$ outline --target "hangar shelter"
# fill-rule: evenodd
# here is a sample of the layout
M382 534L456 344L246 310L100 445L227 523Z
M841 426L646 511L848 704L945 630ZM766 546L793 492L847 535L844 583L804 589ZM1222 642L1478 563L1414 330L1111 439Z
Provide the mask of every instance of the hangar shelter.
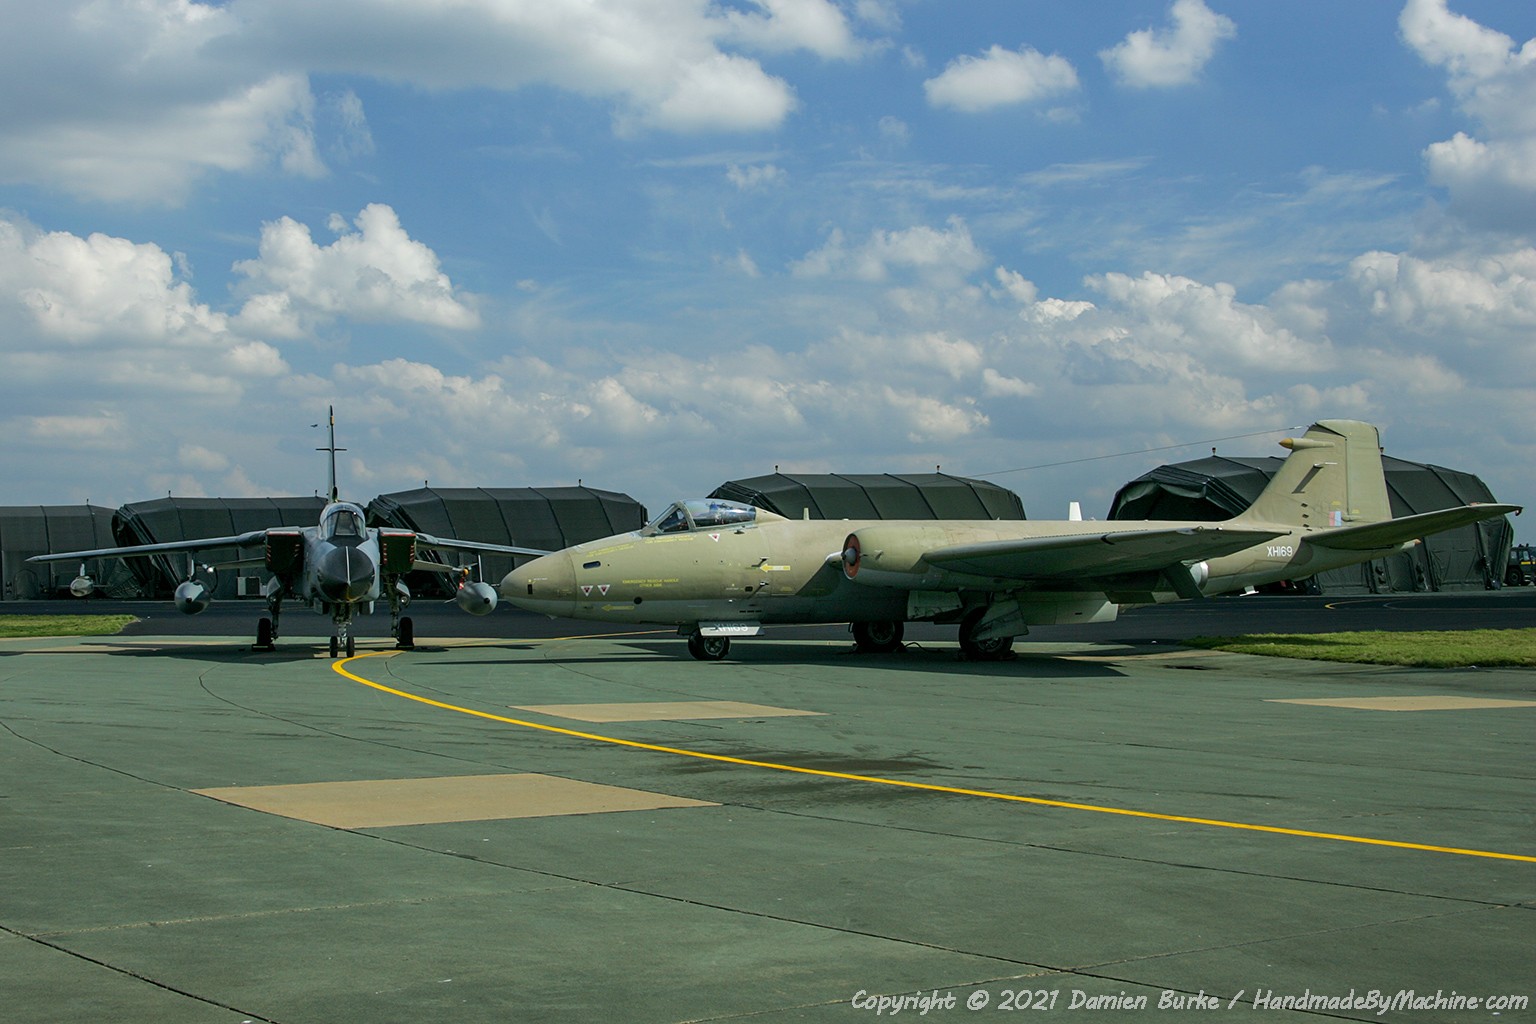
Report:
M794 519L883 519L1022 520L1026 518L1022 501L1014 492L986 481L940 474L787 474L779 473L725 482L707 497L743 502Z
M1411 550L1381 559L1319 574L1308 590L1333 594L1492 589L1500 586L1514 531L1506 517L1432 535ZM1285 460L1280 457L1240 458L1216 456L1159 467L1124 485L1113 499L1108 517L1113 520L1142 520L1146 519L1220 521L1246 510ZM1456 470L1383 456L1392 515L1399 517L1496 499L1478 476Z
M33 505L0 507L0 579L4 600L32 600L47 597L67 588L79 572L79 565L60 563L27 564L27 558L59 550L84 550L114 546L111 509L92 505ZM93 578L104 587L110 579L115 592L112 596L126 597L138 595L137 586L120 560L114 559L111 567Z
M647 519L646 508L626 494L579 486L534 488L422 488L377 496L366 508L369 524L490 543L552 550L640 528ZM479 578L494 585L514 567L512 556L478 555ZM435 572L412 573L407 582L414 593L440 592L450 596L451 578Z
M265 498L162 498L127 504L116 510L93 506L0 506L0 570L5 600L26 600L64 596L81 566L67 563L28 564L26 558L52 551L129 546L236 535L270 527L307 527L316 525L325 499L314 496ZM421 489L378 496L366 506L370 526L400 528L470 540L552 550L640 527L646 520L646 508L625 494L582 487ZM87 559L86 570L104 596L167 598L188 574L188 555ZM208 583L214 598L258 597L266 575L260 567L205 569L201 566L239 558L236 548L197 552L198 577ZM452 596L452 577L423 571L408 578L413 593ZM494 583L512 567L511 557L490 555L465 561L481 562L481 578Z

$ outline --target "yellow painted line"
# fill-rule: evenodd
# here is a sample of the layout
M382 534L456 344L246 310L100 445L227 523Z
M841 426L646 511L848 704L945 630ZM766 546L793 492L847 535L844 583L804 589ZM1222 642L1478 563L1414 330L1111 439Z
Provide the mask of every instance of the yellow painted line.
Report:
M648 743L522 720L447 703L374 682L348 670L346 664L363 658L394 655L395 651L362 654L333 662L333 670L350 680L388 694L434 707L495 722L624 747L736 765L857 782L1050 807L1205 826L1481 858L1536 863L1536 856L1440 846L1179 815L1100 805L1091 805L1036 797L818 769L734 757Z

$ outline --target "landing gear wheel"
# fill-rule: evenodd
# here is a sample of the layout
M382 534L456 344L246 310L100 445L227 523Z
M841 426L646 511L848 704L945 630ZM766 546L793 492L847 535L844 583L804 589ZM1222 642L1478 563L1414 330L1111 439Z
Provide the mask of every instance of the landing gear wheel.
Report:
M340 646L340 642L338 637L334 635L330 638L329 649L329 655L332 659L338 657Z
M355 637L349 633L345 640L345 647L346 657L350 658L355 656L356 651L355 646Z
M979 640L973 637L986 610L977 608L966 616L960 628L959 641L962 653L968 660L985 661L1003 660L1010 656L1014 641L1013 637L997 637Z
M413 620L409 617L402 617L399 622L396 638L397 642L397 648L409 650L415 647L414 641Z
M717 661L726 657L730 647L730 641L729 637L709 636L704 636L698 633L694 633L689 636L687 643L689 652L695 659L709 661Z
M254 649L270 651L274 649L273 623L270 618L263 617L258 620Z
M904 632L904 624L897 621L878 621L874 622L853 622L852 630L857 650L861 653L887 653L900 649Z

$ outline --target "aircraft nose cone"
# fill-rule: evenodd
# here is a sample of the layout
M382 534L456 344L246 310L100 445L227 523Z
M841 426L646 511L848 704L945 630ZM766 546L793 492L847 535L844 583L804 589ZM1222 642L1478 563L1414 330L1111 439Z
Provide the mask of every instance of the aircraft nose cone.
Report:
M499 588L502 598L519 607L550 614L557 614L570 608L575 602L575 575L571 559L564 551L536 558L516 568L504 577Z
M316 570L318 588L327 600L337 603L348 603L361 600L369 594L373 586L375 575L375 568L371 560L362 553L350 547L336 547L322 556Z

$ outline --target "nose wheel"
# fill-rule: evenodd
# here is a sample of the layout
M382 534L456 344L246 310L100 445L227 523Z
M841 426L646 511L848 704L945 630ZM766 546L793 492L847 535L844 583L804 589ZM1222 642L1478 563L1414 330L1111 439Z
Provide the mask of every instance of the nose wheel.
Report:
M332 658L340 657L343 651L348 658L355 656L355 639L350 632L350 622L342 619L337 619L335 623L335 632L330 640L329 651Z
M730 641L729 637L713 636L706 636L696 632L690 634L687 641L688 651L695 659L709 661L717 661L726 657L730 648Z

